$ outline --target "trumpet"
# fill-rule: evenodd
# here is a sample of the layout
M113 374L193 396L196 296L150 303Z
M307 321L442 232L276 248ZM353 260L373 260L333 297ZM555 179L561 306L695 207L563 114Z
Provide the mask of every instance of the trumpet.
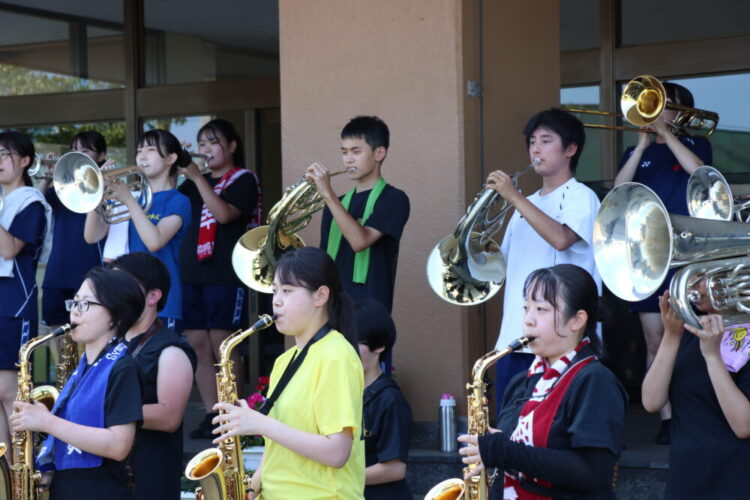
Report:
M32 165L28 168L27 172L30 177L42 180L51 180L53 176L53 170L60 158L58 155L48 158L41 157L40 155L35 155Z
M191 157L198 168L200 173L204 175L210 173L211 170L209 166L210 161L213 159L213 155L209 154L194 153L188 151L188 153Z
M130 166L101 169L93 160L83 153L75 152L69 152L62 156L55 166L53 174L53 187L62 204L73 212L86 213L96 210L109 225L129 220L130 216L124 204L118 200L106 198L107 190L116 179L127 185L134 197L145 212L149 210L152 200L152 191L147 178L142 168L138 166Z
M263 293L271 293L271 285L278 260L285 252L305 246L303 240L296 234L308 225L314 213L322 209L325 204L314 183L303 176L297 182L286 188L283 196L271 209L267 217L267 225L254 228L242 235L235 245L232 255L232 265L239 279L249 287ZM348 168L330 174L331 177L348 172Z
M452 235L443 238L431 251L426 266L426 272L429 284L435 293L445 301L458 305L470 305L479 304L488 300L498 292L504 282L506 273L506 263L498 245L492 238L502 227L505 217L511 205L494 190L487 188L477 194L474 200L458 223ZM543 161L536 157L528 166L510 177L515 187L520 177Z

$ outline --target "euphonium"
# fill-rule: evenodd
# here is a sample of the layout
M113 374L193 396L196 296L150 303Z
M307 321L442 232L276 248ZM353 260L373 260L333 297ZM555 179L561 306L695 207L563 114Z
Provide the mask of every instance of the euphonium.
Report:
M475 362L471 375L472 382L467 384L468 397L467 401L468 423L468 434L480 436L484 435L488 427L489 421L489 411L484 378L486 371L501 358L513 352L526 346L531 340L526 337L521 337L502 350L494 350L484 355ZM489 496L486 470L466 480L459 478L448 479L439 483L430 490L425 497L425 500L487 500ZM462 470L464 476L474 470L478 465L470 464Z
M308 225L313 214L322 208L325 204L314 183L303 176L299 181L285 189L284 195L272 208L267 217L267 225L254 228L244 234L235 245L232 256L232 264L240 280L252 289L264 293L270 293L274 273L278 260L285 252L305 246L303 240L296 234ZM347 172L349 168L329 174L332 177Z
M695 170L689 178L686 193L688 209L691 216L700 218L729 221L735 219L742 222L750 222L750 184L730 184L720 172L713 167L704 165Z
M34 467L35 456L32 431L24 431L12 434L13 464L11 468L12 498L16 500L36 500L40 497L37 492L37 488L41 475ZM61 326L49 334L29 340L20 348L18 368L18 388L16 400L28 403L36 401L43 403L51 409L55 402L58 392L54 387L48 386L33 387L30 366L31 355L35 349L51 339L63 335L68 335L71 331L71 326L67 324Z
M495 190L488 188L477 194L474 200L458 223L454 233L442 239L431 251L427 261L426 272L429 284L435 293L445 301L458 305L473 305L487 301L498 292L505 279L506 271L506 263L498 245L492 238L501 228L510 206ZM530 169L540 164L542 160L536 157L526 168L513 175L511 179L516 186L518 179Z
M245 473L238 436L225 439L217 447L204 450L192 458L186 466L185 475L188 479L200 481L200 487L196 489L196 499L201 500L244 500L250 479ZM270 315L263 315L250 329L236 332L221 343L219 369L216 375L218 401L233 404L237 401L238 397L233 371L233 363L230 358L233 349L249 336L262 329L269 327L274 322Z

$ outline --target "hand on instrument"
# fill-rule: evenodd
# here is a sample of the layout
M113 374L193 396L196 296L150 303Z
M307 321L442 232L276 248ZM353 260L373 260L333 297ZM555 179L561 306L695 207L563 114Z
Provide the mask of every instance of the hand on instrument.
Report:
M659 298L659 307L660 309L662 322L665 330L665 335L680 337L682 336L685 326L684 321L678 317L670 303L670 295L668 291L665 291Z
M45 405L39 402L29 403L18 401L13 402L14 411L10 417L10 427L13 432L30 431L48 432L48 425L51 414Z
M111 158L109 158L101 165L100 169L104 170L105 169L109 168L115 165L115 159Z
M660 136L664 137L667 135L673 135L669 127L666 122L661 119L658 119L651 124L651 128Z
M305 173L305 177L309 180L315 183L317 190L324 199L332 197L335 197L330 181L330 173L327 167L321 163L315 162L307 167Z
M191 161L192 162L185 167L178 167L177 170L178 173L184 175L186 179L193 180L193 181L197 178L203 175L198 167L195 162Z
M245 400L238 400L236 405L221 402L214 405L213 410L221 413L212 420L212 424L220 426L214 428L213 433L219 435L213 442L218 443L227 438L239 435L264 435L264 424L270 418L250 408Z
M638 132L638 141L634 149L638 151L643 152L650 144L650 139L649 135L646 131L651 130L650 127L642 127L643 132Z
M722 316L718 314L709 314L698 318L701 325L700 329L687 324L686 323L685 328L700 339L700 349L705 359L714 356L720 356L720 346L724 331L724 324Z
M458 441L468 445L459 448L459 454L462 455L462 462L469 465L474 464L477 465L465 475L463 479L468 479L480 473L484 470L484 465L482 462L478 445L478 439L477 435L472 435L466 434L458 437Z
M514 185L509 175L501 170L497 170L490 173L487 180L486 187L494 190L507 201L511 201L514 196L518 196L521 194Z
M105 196L108 199L112 198L119 201L129 207L136 202L136 201L127 185L118 179L113 179L108 186Z

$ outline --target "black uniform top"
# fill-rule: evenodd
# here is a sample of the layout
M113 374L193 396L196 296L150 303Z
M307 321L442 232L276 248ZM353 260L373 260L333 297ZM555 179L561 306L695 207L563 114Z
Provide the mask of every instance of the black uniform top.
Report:
M204 202L195 184L187 179L178 190L190 199L191 209L191 223L183 239L180 251L180 272L183 284L207 284L237 286L243 286L231 267L231 258L234 245L246 231L257 204L258 188L254 175L245 174L236 179L232 184L221 193L220 198L240 210L241 215L227 224L217 224L214 251L212 257L199 262L196 255L201 213ZM211 178L208 173L205 177L213 188L221 178Z
M139 500L167 500L180 498L180 479L182 475L183 434L181 426L172 433L138 428L132 458L133 469L136 477L135 490L135 498ZM185 338L164 326L151 337L145 340L145 344L134 356L135 361L142 374L144 386L143 404L153 404L158 402L157 382L159 357L164 349L171 346L179 347L186 353L195 372L197 361L196 354ZM128 347L128 353L132 355L146 334L132 338Z
M406 462L408 458L408 450L412 420L412 413L409 405L403 396L397 383L391 378L383 374L364 390L363 407L366 467L396 459ZM365 500L412 500L413 496L403 478L402 480L378 485L365 485Z
M86 469L80 468L55 471L50 490L50 500L100 500L104 497L110 500L135 498L133 494L133 474L131 466L132 454L124 462L118 462L104 457L101 467ZM133 359L128 356L123 356L115 363L110 374L105 397L105 427L142 421L141 383L138 370Z
M750 456L750 439L738 439L729 425L721 409L709 377L705 360L700 351L699 338L685 331L681 340L673 371L669 394L672 410L670 453L670 466L667 479L666 498L683 499L699 498L750 499L750 483L747 479L747 463ZM750 364L746 364L739 372L729 374L746 397L750 398Z
M385 305L389 312L392 310L393 295L400 239L405 225L409 217L410 209L409 199L403 191L388 184L383 190L365 225L384 233L370 248L370 267L366 284L353 283L354 258L355 254L346 238L342 237L340 248L335 260L344 288L355 302L367 299L375 299ZM363 215L370 189L353 195L348 213L359 221ZM332 218L330 210L326 207L322 215L320 247L326 251Z
M614 499L613 480L614 468L621 449L622 437L627 401L625 389L608 369L595 360L582 367L571 382L560 404L549 432L547 448L537 448L508 440L517 424L521 409L528 400L541 374L528 377L525 371L513 377L506 390L498 427L503 432L479 437L480 451L485 466L522 472L527 476L545 480L552 484L552 489L534 492L558 498ZM539 487L529 481L522 481L521 486L531 491ZM584 347L577 355L583 357L591 353L590 347Z

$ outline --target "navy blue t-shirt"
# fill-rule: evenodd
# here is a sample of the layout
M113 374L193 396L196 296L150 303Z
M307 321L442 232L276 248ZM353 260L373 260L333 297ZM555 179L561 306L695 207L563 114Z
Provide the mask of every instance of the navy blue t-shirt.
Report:
M355 254L346 238L342 237L340 248L335 260L344 288L355 302L367 299L375 299L385 305L388 310L392 310L393 295L400 239L405 225L409 217L410 209L409 199L403 191L388 184L383 190L365 225L384 233L370 248L370 266L366 284L353 283L354 258ZM348 213L359 221L363 215L370 189L353 195ZM332 216L330 210L326 207L322 215L320 247L326 251Z
M16 215L8 231L12 235L26 243L15 259L13 270L14 277L0 278L0 316L21 318L33 322L38 322L38 313L36 275L37 266L44 238L46 222L44 206L39 202L33 202Z
M701 498L750 499L750 484L746 477L747 461L750 456L750 439L740 439L736 437L722 411L709 377L705 360L700 351L700 339L685 331L681 340L674 367L669 392L669 399L672 406L672 415L670 449L670 463L665 499L696 499ZM746 398L750 398L750 364L746 364L739 372L729 374Z
M62 204L53 188L49 188L44 196L52 209L54 218L53 233L53 245L48 262L46 266L43 287L50 288L77 289L81 284L86 273L93 267L102 265L102 249L103 241L92 244L87 244L83 238L86 215L71 211Z
M688 180L690 176L680 165L672 152L667 145L653 142L645 149L632 181L643 184L652 189L661 199L669 213L681 215L688 215L686 196ZM708 166L712 164L712 151L710 142L705 137L678 136L680 141ZM618 170L619 171L633 152L634 147L629 147L622 156Z

